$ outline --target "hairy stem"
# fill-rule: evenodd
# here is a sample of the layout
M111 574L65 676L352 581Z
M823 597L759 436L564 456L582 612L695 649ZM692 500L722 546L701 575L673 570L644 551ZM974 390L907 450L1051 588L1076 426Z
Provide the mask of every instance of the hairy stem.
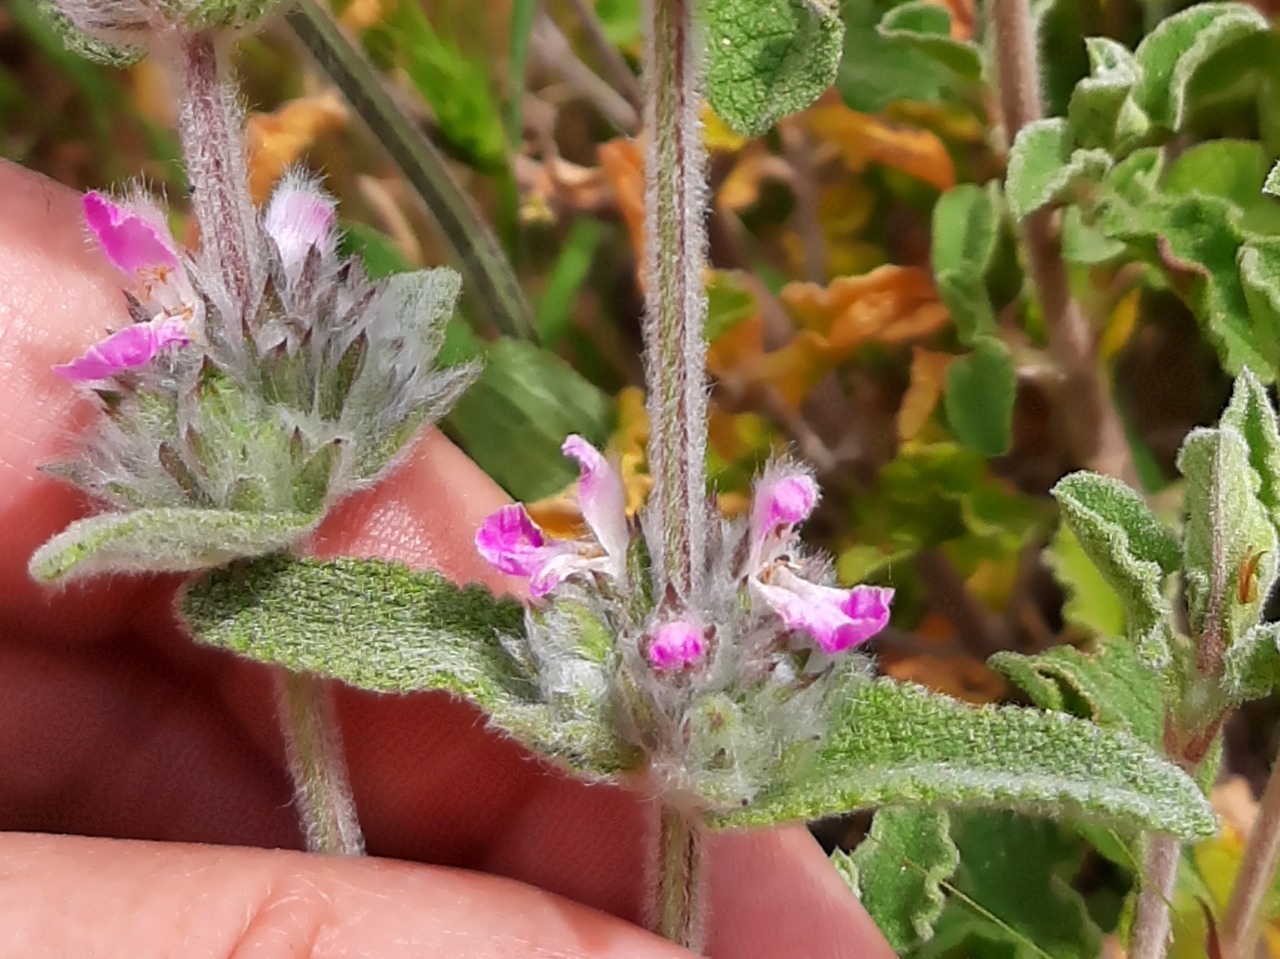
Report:
M359 855L364 854L364 841L356 813L343 752L332 687L329 681L279 668L275 673L279 715L286 746L286 755L309 851L334 854Z
M212 32L198 32L179 39L175 68L180 89L179 134L191 195L192 210L200 229L202 247L237 307L246 312L263 281L263 244L249 192L243 137L242 115L237 102L235 89L226 76L223 50Z
M1253 955L1258 928L1258 910L1271 885L1280 856L1280 757L1273 767L1260 802L1258 818L1254 824L1235 882L1222 927L1223 954L1227 956L1246 957Z
M705 459L707 408L704 325L706 302L702 273L705 256L707 194L699 92L700 50L694 22L694 0L650 0L645 52L646 207L643 276L647 301L644 327L651 431L647 458L654 481L649 501L654 533L660 540L650 548L663 593L674 593L679 607L695 603L702 590L706 526Z
M698 823L684 813L664 803L659 808L657 836L657 858L651 887L653 891L650 927L655 933L695 953L700 953L704 944L704 930L702 899L703 838Z
M1180 841L1164 835L1149 835L1144 867L1144 886L1136 904L1129 959L1163 959L1167 951L1171 929L1170 904L1174 889L1181 850Z
M1080 464L1136 485L1136 470L1108 382L1099 367L1095 337L1078 303L1071 295L1067 270L1062 258L1056 211L1045 208L1026 218L1021 225L1030 275L1043 308L1051 353L1063 377L1061 396L1069 398L1070 416L1065 425L1072 454ZM1029 0L992 0L992 17L1001 106L1006 137L1011 144L1022 127L1041 118L1043 111L1034 23Z

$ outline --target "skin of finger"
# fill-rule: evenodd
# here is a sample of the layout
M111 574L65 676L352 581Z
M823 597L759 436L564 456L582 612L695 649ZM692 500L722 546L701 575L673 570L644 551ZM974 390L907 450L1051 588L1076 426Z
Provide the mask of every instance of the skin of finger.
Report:
M0 380L4 385L4 402L0 406L0 524L6 548L0 552L0 624L15 637L39 630L56 641L92 643L122 623L141 584L87 583L55 592L35 584L27 574L27 561L39 545L86 512L86 502L73 489L37 471L42 464L68 457L74 450L76 432L89 420L90 406L50 369L76 355L112 327L129 323L117 276L85 237L77 195L42 177L0 159L0 335Z
M0 835L0 921L6 954L28 957L101 956L265 959L300 954L312 959L466 956L470 959L679 959L689 954L626 923L532 887L494 876L369 858L320 857L288 852L16 834Z
M396 854L478 865L570 893L621 915L638 916L640 894L635 837L644 835L644 820L632 797L600 787L588 788L550 773L517 748L485 732L475 710L435 695L391 700L351 692L342 701L358 801L375 851L379 846ZM345 503L316 541L317 552L391 556L418 566L437 566L459 579L484 579L497 588L510 584L480 564L470 549L470 534L481 516L505 501L500 492L444 439L429 436L388 486ZM270 741L273 726L259 666L246 664L222 671L225 698L235 711L246 710L241 726ZM56 220L78 216L78 208L47 183L39 183L44 206ZM40 335L56 337L61 327L51 322L19 341L28 357L49 352ZM810 926L825 941L861 933L846 921L828 930ZM99 258L76 262L70 251L64 269L82 272L107 269ZM130 798L143 800L132 809L148 807L145 771L134 782ZM83 289L86 309L67 314L89 313L100 292L90 283ZM735 909L716 910L724 923L735 921ZM58 348L66 352L82 347L73 337ZM64 593L60 601L74 606L81 598ZM60 288L55 272L44 288ZM813 867L809 862L795 867L800 876ZM190 757L183 767L202 774ZM108 272L107 286L119 281ZM58 233L55 223L42 233ZM268 741L264 754L276 753Z

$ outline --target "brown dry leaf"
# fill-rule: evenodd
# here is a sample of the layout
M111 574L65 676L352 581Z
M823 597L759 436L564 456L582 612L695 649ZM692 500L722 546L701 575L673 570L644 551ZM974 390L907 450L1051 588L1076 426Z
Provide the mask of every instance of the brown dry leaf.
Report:
M788 182L793 175L791 168L784 159L770 152L763 140L755 140L739 154L734 165L722 182L716 194L716 203L722 209L737 213L752 206L758 201L762 185L769 180Z
M758 363L763 354L763 317L757 312L754 316L735 324L715 339L708 347L707 368L712 375L717 377L748 369Z
M826 287L810 283L792 283L781 290L780 299L802 328L786 346L766 354L762 352L761 324L757 316L739 325L712 344L708 364L715 375L735 374L746 382L772 385L789 408L798 409L817 382L869 342L898 343L931 335L949 322L949 313L939 301L927 270L888 264L861 276L839 277Z
M813 107L803 115L811 131L820 141L833 147L853 172L860 172L870 163L878 163L896 168L943 191L951 188L955 183L954 165L941 139L931 131L899 126L877 117L850 110L842 105Z
M952 354L930 351L916 345L913 350L910 372L910 384L904 396L897 418L897 431L900 442L914 438L928 420L936 406L944 390L946 370L954 358Z
M323 93L304 97L286 103L274 112L253 114L247 121L246 137L250 156L249 165L250 192L255 203L264 203L274 186L291 165L296 163L320 135L345 128L349 114L343 100L335 90L328 90Z
M598 145L597 154L605 178L611 186L628 231L638 263L643 261L644 215L644 196L643 153L639 141L628 138L617 138Z
M889 264L861 275L838 277L825 287L811 283L791 283L782 289L779 298L803 328L821 334L835 350L846 355L869 341L893 343L922 337L941 329L949 321L949 312L939 300L929 271L921 268Z
M539 161L521 154L514 157L514 173L521 200L521 217L525 222L540 221L555 222L563 212L598 214L614 202L614 193L601 168L578 165L558 157L550 157L544 161Z

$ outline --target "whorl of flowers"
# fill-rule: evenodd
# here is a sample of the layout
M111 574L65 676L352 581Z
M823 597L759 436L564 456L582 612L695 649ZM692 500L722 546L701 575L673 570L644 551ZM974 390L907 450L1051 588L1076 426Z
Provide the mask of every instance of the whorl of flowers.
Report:
M459 289L458 277L447 269L425 270L370 282L357 260L339 256L335 201L304 178L285 179L260 217L265 279L243 303L228 295L226 279L206 272L199 256L182 251L168 231L163 210L139 192L119 202L96 192L84 196L85 221L109 261L129 280L125 296L133 322L90 347L84 354L54 369L66 378L91 384L101 401L103 422L90 436L81 457L56 469L92 495L117 509L190 506L240 511L316 513L355 488L371 483L392 464L419 427L438 418L476 375L474 365L438 371L433 364Z
M817 739L842 679L867 671L867 660L849 652L886 627L893 590L870 586L836 588L828 561L806 553L796 531L817 505L818 489L810 473L791 463L772 463L756 483L749 517L710 524L706 596L678 611L671 597L655 596L643 519L628 521L624 486L618 470L582 437L570 436L562 449L580 464L579 505L590 535L574 540L549 538L519 503L490 515L476 534L477 548L501 572L529 579L529 651L548 700L568 704L605 696L623 736L647 755L649 769L669 801L714 809L747 803L781 765L798 762Z
M213 29L235 29L245 27L262 19L280 0L38 0L41 9L63 36L69 48L91 59L115 65L127 64L139 58L158 42L167 42L175 33Z

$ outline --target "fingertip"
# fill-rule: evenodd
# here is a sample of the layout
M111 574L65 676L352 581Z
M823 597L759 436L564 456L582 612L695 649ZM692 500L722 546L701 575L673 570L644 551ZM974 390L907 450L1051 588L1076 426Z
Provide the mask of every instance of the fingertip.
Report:
M763 830L727 831L710 835L708 853L708 874L710 906L709 955L727 957L758 955L803 956L807 959L843 959L852 955L864 959L894 959L895 954L807 830L799 824ZM762 942L771 946L767 954L760 951Z
M316 958L358 955L394 957L444 956L501 959L553 955L562 959L689 959L689 954L626 923L538 889L496 877L450 869L367 858L308 856L293 852L11 834L0 838L0 923L12 954L153 956L170 955L307 955Z

